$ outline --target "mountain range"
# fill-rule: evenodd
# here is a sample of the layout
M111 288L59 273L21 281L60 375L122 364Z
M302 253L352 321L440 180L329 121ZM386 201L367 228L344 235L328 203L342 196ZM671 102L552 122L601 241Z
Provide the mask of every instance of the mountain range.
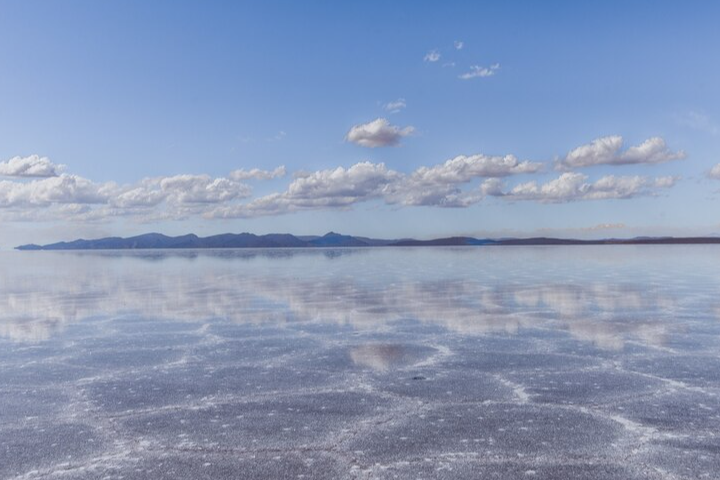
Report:
M627 239L613 239L584 240L541 237L521 238L483 239L459 236L427 240L403 239L386 240L346 235L330 232L322 236L296 236L289 234L277 234L257 235L249 233L234 234L230 233L204 237L199 237L194 234L172 237L157 233L151 233L127 238L113 237L91 240L81 239L44 245L29 244L16 247L17 250L85 250L154 249L257 248L304 248L402 246L502 246L525 245L570 245L639 244L720 244L720 237L638 237Z

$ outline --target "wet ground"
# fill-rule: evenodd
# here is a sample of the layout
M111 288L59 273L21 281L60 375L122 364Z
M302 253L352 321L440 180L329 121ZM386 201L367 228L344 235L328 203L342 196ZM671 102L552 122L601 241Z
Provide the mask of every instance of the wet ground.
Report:
M7 252L0 254L0 478L249 479L258 478L399 479L673 479L720 478L720 248L713 246L608 246L600 247L503 247L313 250L137 252Z

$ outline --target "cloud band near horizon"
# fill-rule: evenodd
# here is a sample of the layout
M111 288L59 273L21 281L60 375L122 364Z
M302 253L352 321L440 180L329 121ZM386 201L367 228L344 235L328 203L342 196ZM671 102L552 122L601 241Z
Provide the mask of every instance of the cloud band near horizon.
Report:
M0 181L0 219L7 221L41 221L66 220L78 222L100 222L122 217L141 223L165 220L248 218L322 209L349 209L358 204L373 201L395 208L418 207L467 208L490 197L509 202L565 203L580 201L627 199L643 196L654 196L674 186L680 178L675 176L605 175L594 180L585 174L567 171L552 179L541 182L536 178L510 184L510 178L542 174L550 164L519 159L512 155L496 156L477 154L457 156L439 164L420 167L410 172L402 172L388 167L385 163L365 161L346 167L341 166L312 172L295 172L288 184L278 191L259 196L253 194L252 181L277 181L288 174L284 165L269 171L257 168L235 170L223 177L187 174L143 179L131 184L121 185L114 182L95 182L78 175L64 172L64 167L37 155L13 158L0 164L0 175L9 178ZM662 138L654 137L621 153L622 137L603 137L573 150L555 165L556 169L582 168L602 164L619 165L643 163L654 164L685 158L684 152L671 152ZM707 174L720 179L719 163ZM402 129L391 126L393 134L402 136ZM377 126L381 130L389 125L381 121Z

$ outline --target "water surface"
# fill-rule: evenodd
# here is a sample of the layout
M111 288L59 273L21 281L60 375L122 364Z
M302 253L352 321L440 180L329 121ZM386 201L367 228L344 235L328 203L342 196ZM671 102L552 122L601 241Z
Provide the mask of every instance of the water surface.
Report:
M522 478L655 479L718 478L720 456L720 247L666 246L397 248L352 249L87 252L0 252L0 478L122 478L129 479L188 478Z

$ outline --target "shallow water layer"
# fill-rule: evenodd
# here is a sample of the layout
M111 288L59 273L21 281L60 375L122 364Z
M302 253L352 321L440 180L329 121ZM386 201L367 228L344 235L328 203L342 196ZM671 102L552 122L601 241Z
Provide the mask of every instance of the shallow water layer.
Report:
M369 249L82 252L0 252L0 479L65 478L185 479L264 478L485 478L672 479L719 478L720 449L720 246L586 246L572 247L373 248Z

